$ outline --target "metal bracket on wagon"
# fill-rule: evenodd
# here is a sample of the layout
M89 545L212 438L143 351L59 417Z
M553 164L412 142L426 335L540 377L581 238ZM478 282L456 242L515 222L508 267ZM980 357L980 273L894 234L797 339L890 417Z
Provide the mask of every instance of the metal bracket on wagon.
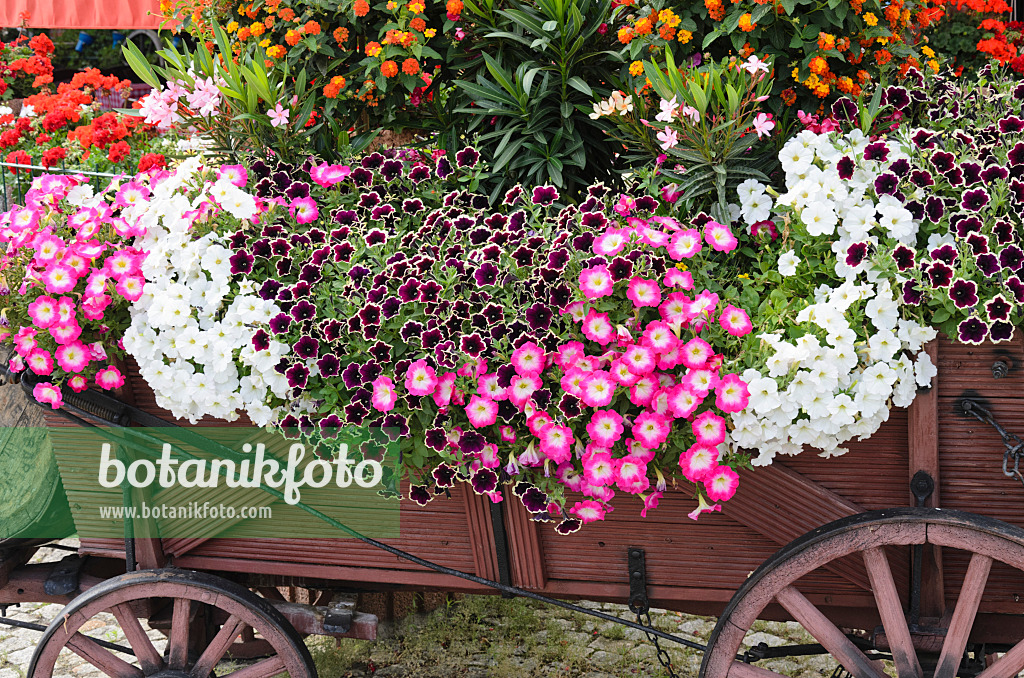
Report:
M992 426L1001 437L1004 445L1003 472L1007 477L1016 478L1024 484L1024 475L1020 468L1021 458L1024 454L1024 441L1018 436L1005 430L994 417L990 411L977 401L970 398L962 398L959 402L959 406L965 414L975 417L979 421ZM1010 463L1012 458L1013 464L1011 470Z
M628 603L629 609L635 614L645 614L649 608L646 585L645 553L643 549L632 547L628 549L628 565L630 592Z

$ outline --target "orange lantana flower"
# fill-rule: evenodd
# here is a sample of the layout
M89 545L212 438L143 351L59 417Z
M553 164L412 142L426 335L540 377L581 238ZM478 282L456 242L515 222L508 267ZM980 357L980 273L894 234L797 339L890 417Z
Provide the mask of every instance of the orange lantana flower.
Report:
M398 74L399 70L397 63L390 59L383 62L381 69L382 74L387 78L391 78Z

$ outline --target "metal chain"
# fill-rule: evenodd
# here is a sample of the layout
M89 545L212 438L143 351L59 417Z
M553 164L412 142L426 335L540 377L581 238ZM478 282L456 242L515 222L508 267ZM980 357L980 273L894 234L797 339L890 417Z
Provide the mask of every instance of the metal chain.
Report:
M671 658L665 649L663 649L660 645L658 636L651 633L645 632L648 640L652 642L656 648L658 661L664 667L670 678L678 678L672 666ZM641 612L637 612L637 623L646 627L653 627L649 612L646 609Z

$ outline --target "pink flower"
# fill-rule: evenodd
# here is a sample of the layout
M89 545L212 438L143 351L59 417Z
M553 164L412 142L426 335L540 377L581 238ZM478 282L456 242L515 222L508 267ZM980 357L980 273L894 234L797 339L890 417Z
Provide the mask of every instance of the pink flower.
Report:
M289 212L295 219L298 224L306 224L315 221L319 215L318 207L315 200L311 197L303 197L293 200L289 208Z
M708 497L712 501L726 501L732 498L735 494L738 487L739 480L739 476L731 467L722 465L714 469L706 475L703 481Z
M431 394L434 401L437 406L442 409L446 408L455 397L457 403L461 405L458 394L454 392L454 386L456 379L456 374L451 372L447 372L437 379L437 383Z
M564 391L578 398L582 395L582 390L581 383L587 374L587 372L574 367L563 375L560 381L560 385Z
M613 256L619 253L628 244L630 239L628 232L616 229L609 229L595 240L593 247L594 254L605 256Z
M561 314L567 314L576 322L583 322L586 308L585 302L581 301L576 301L569 304L562 310Z
M616 334L607 314L603 313L599 313L591 307L583 321L582 330L587 338L602 345L607 345L613 340Z
M397 400L397 394L394 389L394 384L392 378L382 375L372 382L373 391L371 401L373 407L377 410L383 412L387 412L393 409Z
M682 379L682 383L697 395L703 398L713 389L718 385L719 379L717 372L711 369L699 368L697 369L689 369Z
M77 374L79 375L73 375L67 382L68 386L76 393L85 391L88 387L88 381L83 375Z
M595 444L601 447L610 448L619 440L624 429L622 416L613 410L598 410L593 413L590 421L587 425L586 430Z
M105 259L103 269L107 274L117 280L121 280L122 276L139 273L141 261L139 256L133 252L126 249L112 253Z
M240 188L246 185L248 178L248 174L246 168L242 165L223 165L217 171L218 179L227 179L233 185Z
M572 443L574 442L572 431L569 427L550 424L541 431L539 437L540 443L539 450L557 464L567 461L571 458Z
M692 274L688 271L682 271L675 268L671 268L665 273L664 284L667 287L679 287L685 290L692 290L694 285Z
M620 358L613 361L609 366L609 370L614 380L621 385L627 387L631 386L637 381L638 376L631 371L628 364Z
M638 378L634 384L629 389L629 400L636 405L644 407L649 406L652 400L660 389L660 382L655 376L648 374Z
M57 301L51 297L47 296L41 296L28 306L28 312L30 317L35 325L41 328L49 328L57 319Z
M719 452L715 447L706 446L698 443L690 447L680 455L679 464L682 471L687 480L696 483L706 478L710 472L718 466Z
M515 368L518 375L539 375L544 369L546 361L546 356L544 350L534 342L526 342L512 353L511 359L511 363Z
M687 305L686 313L688 318L692 320L701 316L710 317L718 303L719 299L718 295L707 290L703 290L691 303Z
M558 347L554 357L554 363L566 371L574 367L578 360L585 355L584 347L582 343L577 341L570 341Z
M615 484L620 490L632 494L638 494L648 488L650 483L646 475L647 471L646 464L635 457L627 456L616 461L616 472L617 476Z
M659 312L663 320L670 325L680 325L688 320L687 309L692 300L681 292L674 292L669 294L668 298L659 308Z
M674 417L679 418L688 418L694 413L704 399L698 396L685 384L679 384L669 388L667 404Z
M628 348L623 356L622 360L628 367L629 371L636 375L640 376L648 374L656 368L656 355L653 350L645 346L634 344Z
M643 343L658 353L665 353L673 350L680 343L679 340L666 323L658 321L653 321L647 325L643 333Z
M612 209L621 216L627 216L635 207L636 202L633 198L625 194L621 194L617 202Z
M474 395L466 407L467 416L471 424L477 428L493 425L496 421L498 406L496 402Z
M697 416L691 425L693 431L696 437L698 444L708 447L714 447L725 441L726 435L726 424L723 418L709 410Z
M90 296L96 296L104 294L107 290L107 286L108 276L100 270L93 270L87 281L86 288L86 294Z
M533 435L538 436L543 429L554 421L552 416L548 413L543 411L539 411L528 417L527 424L530 431Z
M81 342L75 341L58 347L55 354L59 367L66 372L78 373L85 369L90 361L90 353Z
M290 111L286 109L284 109L281 103L277 103L275 108L268 110L267 113L270 119L270 123L273 127L286 126L288 122Z
M112 390L121 387L125 382L124 377L115 366L110 366L96 373L95 381L97 385L106 390Z
M85 318L91 320L98 320L103 318L105 308L112 302L112 298L108 295L102 295L86 297L82 303L82 310Z
M42 382L35 385L33 389L33 395L37 401L44 404L49 404L55 410L60 409L63 403L62 395L60 389L50 382Z
M405 385L406 389L413 395L420 396L424 396L432 394L438 382L435 371L427 365L426 361L422 359L411 364L407 371Z
M770 118L770 116L762 112L757 115L753 122L753 129L757 134L759 139L763 136L769 136L771 131L775 126L775 123Z
M721 504L708 504L705 499L703 493L698 493L698 507L693 511L688 514L688 517L693 520L697 520L700 514L706 512L710 512L721 511Z
M641 518L647 518L647 512L658 507L659 501L662 496L662 491L655 491L643 498L644 507L641 512Z
M489 399L498 401L506 399L507 395L505 389L501 387L498 374L488 374L478 377L478 393Z
M727 305L720 315L719 322L729 335L740 337L752 332L752 323L744 310L731 305Z
M514 443L517 438L516 432L514 428L506 425L499 426L500 437L503 442L507 442Z
M616 475L615 468L615 463L610 454L605 448L600 447L584 454L582 460L584 471L584 477L587 483L594 486L603 486L613 483Z
M588 299L594 299L610 295L613 290L613 278L607 266L601 265L584 269L580 274L579 279L580 289Z
M577 472L574 464L570 462L561 462L556 469L556 475L561 483L563 485L571 491L577 492L581 490L585 482L584 476Z
M659 354L658 361L658 368L661 370L670 370L679 365L682 361L682 343L678 342L672 349Z
M656 281L652 280L646 280L639 277L633 277L630 282L627 293L627 298L631 300L637 308L649 306L657 307L661 302L661 293Z
M668 255L675 261L679 261L685 258L691 258L701 251L702 247L700 233L695 229L689 229L676 233L672 238L667 248Z
M583 393L581 399L586 405L593 407L603 407L608 406L615 395L616 383L609 373L601 370L589 372L581 383Z
M145 280L141 275L126 275L119 281L115 287L116 292L129 301L137 301L142 297Z
M350 175L352 169L348 166L336 165L332 165L325 162L320 165L313 167L310 172L311 178L318 184L323 187L329 187L342 181Z
M635 419L632 429L632 436L644 447L651 450L655 450L666 440L671 430L671 424L667 417L649 412L643 412Z
M33 245L36 251L34 257L35 262L39 265L44 266L53 263L57 258L65 249L65 244L62 239L54 235L45 233L37 236L34 241Z
M745 409L749 402L749 390L747 385L737 374L727 374L720 382L716 388L716 406L723 411L729 413L739 412Z
M606 511L602 504L593 500L584 500L576 502L569 510L569 513L573 515L584 524L605 519Z
M718 251L729 252L735 249L739 242L728 227L715 221L711 221L704 225L704 239L714 250Z
M542 381L539 376L531 375L522 375L513 378L507 391L509 399L516 407L523 409L532 396L532 394L542 386Z
M695 337L682 346L682 362L687 368L696 369L703 368L713 354L713 349L709 343L698 337Z
M113 207L128 207L146 202L150 194L149 188L137 181L132 180L120 187L117 192Z
M43 348L36 348L30 353L26 359L27 366L33 372L38 375L48 375L52 373L54 364L51 354Z
M15 346L15 350L19 356L25 357L31 353L38 345L36 338L38 331L29 327L21 327L17 333L13 336L13 342Z

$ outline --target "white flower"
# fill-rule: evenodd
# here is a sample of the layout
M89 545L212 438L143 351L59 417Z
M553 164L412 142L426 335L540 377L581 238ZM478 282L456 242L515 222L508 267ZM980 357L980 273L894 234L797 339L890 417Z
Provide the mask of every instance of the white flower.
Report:
M805 171L810 167L814 160L815 154L815 150L806 146L797 139L793 139L785 144L779 157L783 170L787 173L793 173L798 174Z
M778 384L773 378L759 378L748 383L749 394L749 407L760 415L764 415L780 406L781 402L778 392Z
M796 256L793 250L788 250L779 257L778 264L778 272L784 277L788 277L794 275L801 260L800 258Z
M865 397L872 396L881 396L883 400L891 393L891 388L897 377L897 373L886 363L879 362L872 365L864 371L858 384L858 393L862 392L865 393Z
M814 236L830 235L834 233L838 218L830 204L823 202L817 202L810 205L801 212L800 217L806 228L809 235Z
M755 179L747 179L740 183L736 189L741 206L745 206L752 195L764 193L766 189L765 185Z
M752 224L769 219L773 205L771 198L762 192L751 196L746 204L742 206L742 215L744 219L748 224Z
M901 343L894 332L888 329L884 329L869 337L868 342L870 348L869 352L869 356L872 360L879 361L889 361L901 347Z
M847 393L838 393L828 405L828 411L834 422L840 426L847 426L854 423L858 411L854 404L853 400Z
M887 231L895 239L908 244L912 244L918 230L918 224L914 221L911 213L903 207L881 206L879 210L879 225Z
M921 387L927 387L931 385L931 379L937 375L937 369L928 353L922 352L918 354L914 367L916 384Z

